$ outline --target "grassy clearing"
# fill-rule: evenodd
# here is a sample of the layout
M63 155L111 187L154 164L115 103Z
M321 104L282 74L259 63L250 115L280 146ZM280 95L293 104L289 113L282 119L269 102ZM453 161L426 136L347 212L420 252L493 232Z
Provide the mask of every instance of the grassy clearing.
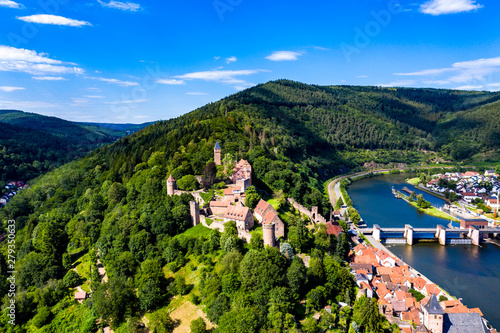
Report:
M278 210L280 207L278 200L275 198L267 200L268 203L272 205L274 209Z
M208 226L210 226L212 224L213 220L214 219L209 218L206 218L205 221Z
M443 219L451 221L456 221L458 222L459 220L439 210L434 207L429 208L425 209L419 208L416 203L417 202L409 202L412 206L416 207L418 210L423 212L429 215Z
M85 281L86 282L81 285L81 287L85 292L90 293L90 259L88 253L78 258L73 264L74 268L75 266L76 271Z
M210 233L211 229L206 227L201 224L198 224L197 226L190 228L184 232L180 234L175 236L176 237L182 237L180 236L189 237L204 237L204 236L208 237Z
M197 319L201 316L205 321L209 330L214 327L206 317L206 314L202 311L200 307L196 306L189 301L186 301L176 309L172 311L170 315L173 320L179 320L181 324L172 331L175 333L186 333L190 332L190 325L192 321Z
M407 179L406 182L414 186L418 187L420 180L417 176L416 178Z

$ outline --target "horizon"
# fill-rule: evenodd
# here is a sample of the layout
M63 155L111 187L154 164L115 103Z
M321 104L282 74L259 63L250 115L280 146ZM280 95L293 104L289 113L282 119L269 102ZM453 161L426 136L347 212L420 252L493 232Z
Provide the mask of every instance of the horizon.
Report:
M500 90L500 50L496 19L500 4L492 0L419 0L413 3L393 0L381 1L360 0L350 3L333 3L318 0L313 4L280 1L273 3L222 0L188 3L158 3L151 1L126 2L103 0L70 3L66 0L52 0L45 2L0 0L0 11L4 18L0 25L0 109L20 110L77 122L120 123L138 124L174 118L248 88L283 78L307 84L335 86L342 85L496 91Z
M55 116L51 115L47 115L40 113L36 112L13 109L6 109L0 108L0 112L5 111L9 111L20 112L58 118L63 120L77 123L88 124L107 124L130 125L140 125L144 124L149 123L153 124L159 121L167 121L187 114L193 112L207 104L205 104L171 118L165 119L158 119L149 121L139 122L110 122L88 121L77 121L69 119L62 118ZM378 88L385 88L389 89L393 88L404 89L418 89L449 90L453 90L459 92L465 90L443 88L423 87L404 87L402 86L386 87L370 85L350 85L346 84L332 85L324 85L310 84L298 81L293 81L301 84L305 84L313 86L328 87L355 87ZM269 83L274 82L281 80L285 80L292 81L288 79L277 79L261 83L259 83L252 87L246 89L251 89L260 85L265 85ZM239 93L239 91L220 98L219 100L207 103L217 102L230 96ZM481 91L487 93L496 93L489 91Z

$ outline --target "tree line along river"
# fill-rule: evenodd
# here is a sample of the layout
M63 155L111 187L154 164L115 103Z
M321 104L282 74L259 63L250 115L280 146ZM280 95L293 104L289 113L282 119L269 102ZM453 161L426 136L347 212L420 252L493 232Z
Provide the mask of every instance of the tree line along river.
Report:
M438 243L418 243L411 246L400 244L390 244L386 245L392 252L433 281L452 295L462 299L463 303L469 307L479 307L488 321L496 328L500 328L500 248L492 244L483 244L479 247L474 245L449 245L443 246ZM424 214L403 200L396 199L391 192L392 187L399 190L406 186L411 190L415 189L418 194L423 193L425 199L437 207L442 206L445 201L416 189L404 181L412 176L407 174L383 175L359 180L352 183L347 190L356 208L369 228L375 224L385 227L402 227L406 224L411 224L414 228L435 227L439 224L446 226L449 221Z

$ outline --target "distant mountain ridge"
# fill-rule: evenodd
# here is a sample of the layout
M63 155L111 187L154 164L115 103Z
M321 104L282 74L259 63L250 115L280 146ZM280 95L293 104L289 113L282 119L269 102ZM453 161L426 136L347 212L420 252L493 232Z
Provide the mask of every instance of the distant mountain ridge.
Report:
M98 126L98 124L83 124L69 121L58 118L15 110L0 110L0 148L4 148L0 155L0 180L4 182L10 180L29 180L45 172L86 154L97 147L113 142L126 135L129 128L135 131L140 129L142 125L128 125L120 129L122 125L117 125L116 129L108 127L114 124L105 124L108 126Z

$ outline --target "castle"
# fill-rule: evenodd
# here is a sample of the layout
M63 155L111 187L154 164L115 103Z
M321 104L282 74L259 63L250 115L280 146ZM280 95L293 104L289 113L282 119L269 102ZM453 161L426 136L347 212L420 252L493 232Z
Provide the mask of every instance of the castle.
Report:
M270 204L261 199L253 213L249 208L244 206L245 192L248 187L252 185L252 167L248 161L241 159L233 168L233 173L231 177L232 183L223 191L224 195L222 200L211 200L207 206L200 209L200 203L203 203L201 197L198 192L192 192L196 200L190 202L190 213L193 226L202 223L206 225L205 220L209 218L213 221L208 228L223 230L224 224L229 221L235 221L239 237L244 239L249 243L251 236L249 232L254 226L254 218L263 225L263 239L264 245L275 247L277 239L285 235L283 222L280 219L277 212ZM171 174L166 182L167 184L167 193L169 196L182 194L184 192L177 189L176 181ZM222 165L221 155L222 151L220 144L217 141L214 148L214 161L216 165Z

